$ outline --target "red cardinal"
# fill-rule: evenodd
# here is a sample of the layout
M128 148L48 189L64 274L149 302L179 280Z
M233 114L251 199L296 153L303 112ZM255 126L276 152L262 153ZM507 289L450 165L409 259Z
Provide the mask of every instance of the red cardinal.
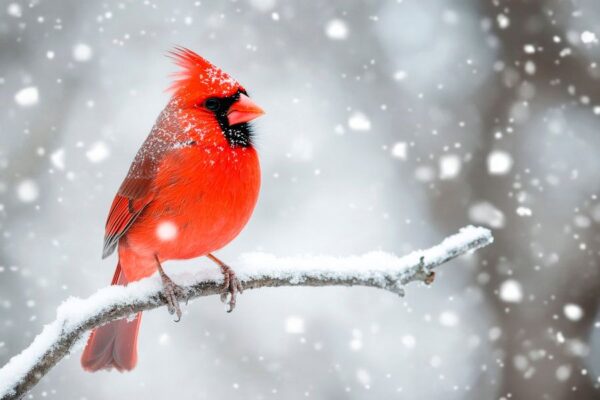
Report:
M260 185L260 169L257 153L252 144L253 135L249 122L263 114L263 110L251 101L245 89L234 79L195 53L185 48L177 48L170 54L181 69L171 87L173 94L136 156L111 206L105 230L103 258L108 257L118 247L119 259L111 285L125 285L149 276L158 271L162 280L169 311L176 314L179 321L181 313L177 297L183 291L164 272L161 265L164 261L207 256L221 267L225 280L225 294L230 293L229 312L235 307L236 293L243 290L233 271L211 253L223 247L238 235L249 219L256 204ZM96 329L91 334L81 360L84 369L90 371L115 368L120 371L133 369L137 361L137 337L141 316L139 312L133 320L118 320Z

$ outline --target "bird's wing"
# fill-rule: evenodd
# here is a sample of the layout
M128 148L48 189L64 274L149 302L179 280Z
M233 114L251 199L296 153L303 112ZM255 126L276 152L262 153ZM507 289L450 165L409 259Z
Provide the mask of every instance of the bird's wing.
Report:
M155 178L160 164L169 152L195 142L190 142L185 130L181 128L178 118L174 118L173 114L177 108L177 103L168 105L160 115L150 134L137 153L126 177L118 191L110 210L106 225L104 241L103 259L113 253L119 240L134 223L147 205L154 199L157 190L154 186Z
M157 136L151 133L136 155L127 175L114 199L106 222L103 252L103 259L113 253L120 239L134 223L143 210L155 198L154 179L160 163L169 149Z
M140 199L136 200L117 194L113 201L106 224L102 257L105 258L114 252L119 240L133 224L151 199Z

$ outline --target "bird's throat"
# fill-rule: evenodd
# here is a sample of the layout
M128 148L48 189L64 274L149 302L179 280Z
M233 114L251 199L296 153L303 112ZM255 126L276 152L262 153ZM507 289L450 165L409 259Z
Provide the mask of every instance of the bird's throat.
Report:
M250 123L243 123L230 126L229 125L226 118L223 120L219 117L219 123L224 135L228 142L231 147L251 147L253 143L253 138L254 134Z

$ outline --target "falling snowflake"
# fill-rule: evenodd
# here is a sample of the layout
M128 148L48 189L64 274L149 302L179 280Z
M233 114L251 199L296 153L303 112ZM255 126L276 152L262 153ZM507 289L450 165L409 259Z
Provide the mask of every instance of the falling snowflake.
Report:
M393 145L393 146L391 150L391 153L393 157L403 160L406 160L407 154L407 144L404 142L398 142Z
M64 170L65 168L65 150L61 148L55 151L50 155L50 159L53 166L59 170Z
M361 331L357 329L353 329L352 334L353 337L349 344L350 349L353 351L358 351L362 349L363 348L362 333Z
M555 374L556 375L556 379L560 381L565 381L569 379L571 375L572 369L571 365L565 364L558 367Z
M440 314L439 321L442 326L451 327L458 325L459 321L458 315L455 312L451 311L445 311Z
M595 33L585 30L587 31L582 32L580 36L582 42L586 44L598 43L598 39Z
M35 201L39 195L39 191L37 183L31 179L26 179L18 184L17 189L17 196L22 202L29 203Z
M290 316L286 318L285 323L285 330L287 333L294 334L300 334L304 333L305 329L305 324L304 319L298 316Z
M367 116L360 112L354 112L348 120L348 125L350 129L357 131L369 131L371 128L371 123Z
M493 342L497 340L501 337L502 333L502 332L501 328L497 327L491 327L488 333L489 340Z
M166 345L170 343L170 336L166 333L164 333L160 335L158 339L158 343L161 345Z
M443 180L452 179L456 178L459 174L461 169L461 160L457 155L453 154L447 154L440 157L439 164L440 173L439 177Z
M487 160L487 164L488 172L493 175L503 175L508 173L512 167L513 163L513 160L511 156L508 152L497 150L495 150L488 154Z
M159 223L156 229L156 235L160 240L164 241L168 241L172 240L176 237L178 233L178 229L176 224L171 221L164 221Z
M582 307L574 303L564 304L563 311L564 313L567 318L572 321L578 321L583 317L584 313Z
M90 162L96 163L101 162L109 156L110 152L106 144L102 141L98 141L93 144L86 153L86 156Z
M499 293L502 301L510 303L520 303L523 298L522 288L521 284L517 281L512 279L508 279L501 284Z
M504 29L508 28L510 24L510 20L506 15L502 14L498 14L497 19L498 27L499 25L500 29Z
M402 70L399 70L395 72L393 76L394 80L398 81L402 81L405 80L408 75L406 71Z
M90 46L84 43L78 43L73 47L72 51L72 55L75 60L79 62L86 62L90 60L92 58L93 52Z
M412 335L404 335L401 339L402 344L407 348L410 349L414 348L416 344L416 340L414 336Z
M10 3L7 8L7 12L11 17L18 18L22 17L22 10L21 6L17 3Z
M31 86L20 90L15 94L14 99L17 104L21 106L26 107L32 106L38 103L39 99L39 93L37 87Z
M334 19L329 21L326 25L325 30L327 37L333 40L343 40L347 38L348 34L348 29L347 24L342 20L338 19Z
M536 66L534 62L530 60L529 60L525 62L524 68L525 72L529 75L534 75L536 71Z

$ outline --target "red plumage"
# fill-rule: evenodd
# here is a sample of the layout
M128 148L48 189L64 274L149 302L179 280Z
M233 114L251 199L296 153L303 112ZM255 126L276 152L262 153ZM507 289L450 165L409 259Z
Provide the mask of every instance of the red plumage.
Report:
M249 219L257 201L260 184L260 171L257 153L251 142L251 131L247 123L264 112L247 97L246 90L227 74L190 50L179 48L170 54L181 69L171 87L174 95L160 115L148 137L139 150L112 204L106 225L103 257L107 257L118 247L119 261L112 284L125 284L152 275L163 261L178 259L187 259L206 255L223 247L237 236ZM119 370L128 370L135 367L137 335L141 313L131 322L120 320L96 329L91 335L82 357L83 368L90 371L114 367Z

